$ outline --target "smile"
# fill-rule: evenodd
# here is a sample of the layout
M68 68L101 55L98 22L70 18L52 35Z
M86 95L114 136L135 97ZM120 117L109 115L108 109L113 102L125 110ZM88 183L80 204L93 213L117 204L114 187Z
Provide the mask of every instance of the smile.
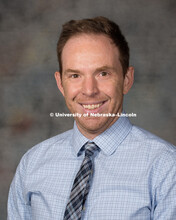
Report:
M98 103L100 104L94 104L82 105L85 109L91 109L92 110L98 108L102 105L104 104L102 103Z

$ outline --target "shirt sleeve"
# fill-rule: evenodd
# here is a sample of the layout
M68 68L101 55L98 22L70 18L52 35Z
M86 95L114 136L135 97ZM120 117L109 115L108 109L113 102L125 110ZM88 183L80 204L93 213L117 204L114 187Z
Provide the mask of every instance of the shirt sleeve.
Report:
M31 214L31 209L30 202L27 195L25 193L25 176L26 174L25 161L23 157L18 167L15 175L10 187L8 199L8 208L7 213L8 211L8 215L7 219L10 220L30 220L32 219Z
M160 159L157 164L156 170L157 170L156 180L156 184L154 196L154 202L153 219L156 220L171 220L176 219L176 152L170 152L162 155Z

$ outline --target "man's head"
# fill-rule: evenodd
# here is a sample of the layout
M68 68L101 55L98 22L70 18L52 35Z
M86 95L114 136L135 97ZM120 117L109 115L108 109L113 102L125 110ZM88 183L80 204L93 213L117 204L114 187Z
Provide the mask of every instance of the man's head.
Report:
M91 34L104 35L111 39L114 44L119 50L120 54L119 58L123 69L123 74L125 75L129 66L129 49L128 44L125 38L122 34L117 24L104 17L96 17L92 19L72 20L63 25L63 29L59 38L57 46L57 54L60 68L60 72L62 75L62 51L65 45L70 38L81 34Z
M55 75L58 87L65 99L67 106L71 113L77 113L82 114L81 118L75 118L78 128L82 133L84 135L90 139L92 139L104 131L114 123L118 118L117 116L109 117L99 117L92 116L92 113L97 114L116 114L122 112L123 100L123 95L127 94L133 83L133 67L128 67L128 62L123 66L124 59L122 59L122 48L128 51L128 47L126 42L119 29L115 31L121 36L119 42L123 42L124 46L116 46L114 42L107 34L101 33L83 32L72 35L65 41L61 43L61 39L58 45L62 45L62 47L59 46L61 67L62 72L56 72ZM102 30L105 29L104 32L109 30L102 25ZM104 18L96 18L101 20L108 21ZM84 117L84 114L88 114L88 117Z

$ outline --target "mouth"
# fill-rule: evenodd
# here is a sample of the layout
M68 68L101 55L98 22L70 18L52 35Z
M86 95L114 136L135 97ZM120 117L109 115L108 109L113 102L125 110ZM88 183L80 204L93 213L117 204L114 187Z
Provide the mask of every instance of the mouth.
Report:
M93 103L83 103L85 104L82 103L81 105L83 108L85 112L99 112L107 101L101 101L103 102Z
M102 103L96 104L91 104L83 105L85 104L81 105L85 108L83 109L87 109L91 110L96 109L103 105L103 101Z

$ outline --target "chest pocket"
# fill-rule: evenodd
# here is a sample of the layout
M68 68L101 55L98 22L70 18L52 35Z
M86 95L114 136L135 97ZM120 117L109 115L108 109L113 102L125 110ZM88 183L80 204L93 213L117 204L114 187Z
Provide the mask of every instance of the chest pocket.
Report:
M63 217L67 201L66 200L66 199L61 197L61 196L50 193L42 193L38 191L31 194L31 204L32 218L33 220L37 220L41 219L44 220L48 220L63 219Z

